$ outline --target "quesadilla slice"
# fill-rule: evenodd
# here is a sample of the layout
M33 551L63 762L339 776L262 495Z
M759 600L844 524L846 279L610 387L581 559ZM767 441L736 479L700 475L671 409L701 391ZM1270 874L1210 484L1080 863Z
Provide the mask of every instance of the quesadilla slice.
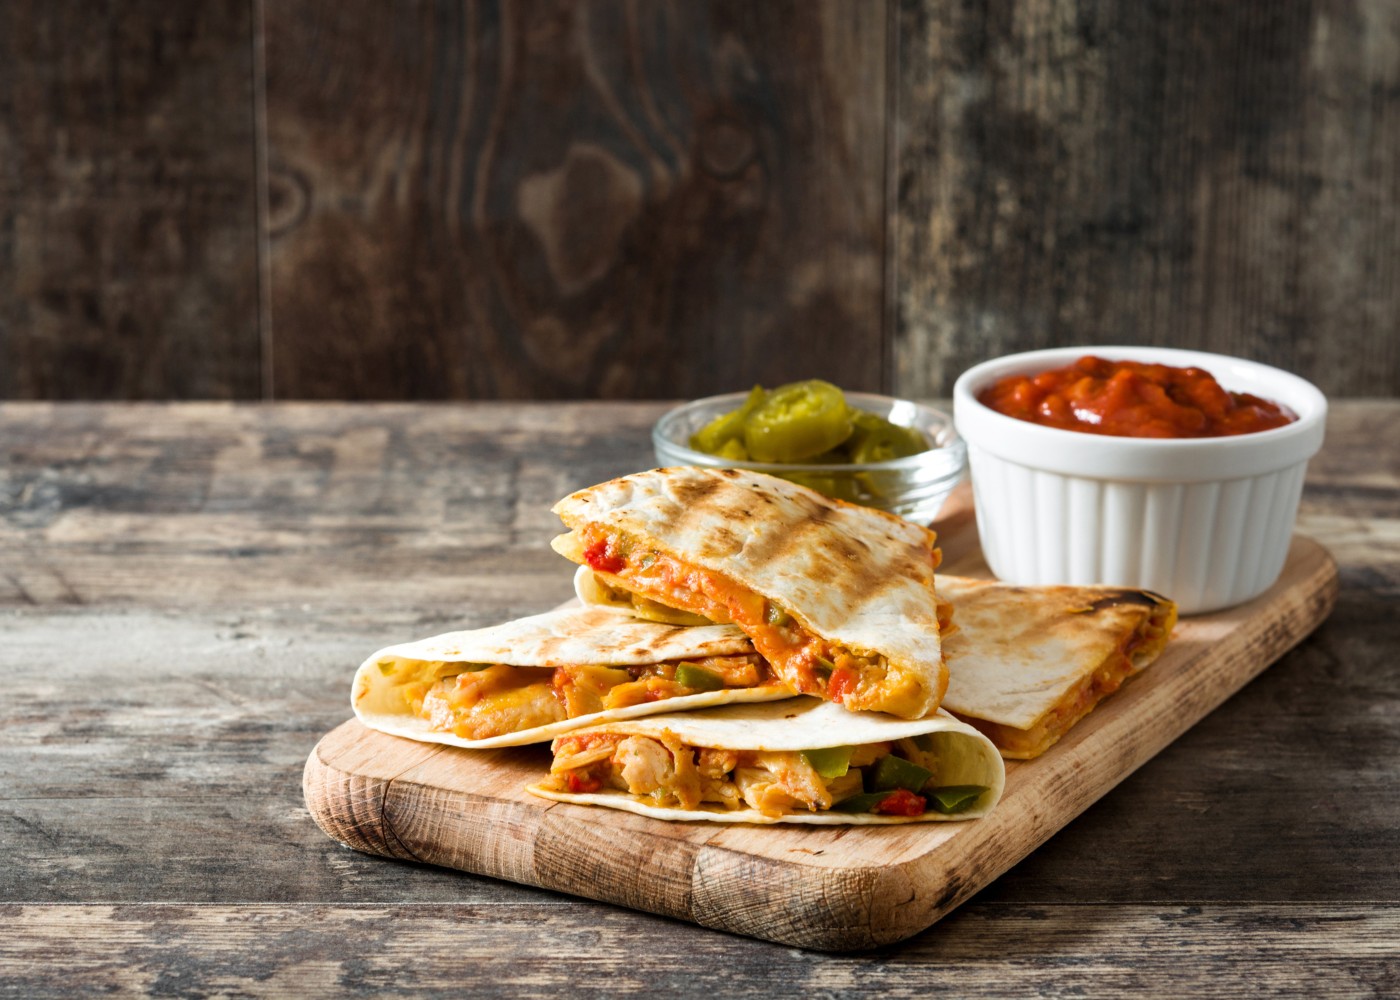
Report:
M991 742L977 730L941 712L920 720L901 720L881 713L851 713L829 702L807 698L621 721L577 730L553 740L554 761L547 779L527 788L534 794L559 801L616 808L664 820L737 823L884 824L970 819L984 816L998 801L1005 783L1004 763Z
M1178 615L1172 601L1148 591L1098 586L1018 586L940 575L939 592L955 606L959 628L944 644L951 676L943 707L988 735L1006 757L1025 759L1039 756L1106 697L1161 655Z
M590 568L611 592L632 595L633 607L675 609L704 620L738 625L776 672L794 691L841 703L846 709L881 711L909 719L925 717L938 707L948 680L940 643L940 610L949 613L934 595L934 571L940 559L933 532L885 513L831 499L799 485L762 474L730 469L668 468L631 475L574 493L552 508L571 530L555 539L552 546L565 557Z
M639 620L613 610L595 607L562 609L484 629L456 632L380 650L362 663L353 680L352 706L358 719L369 727L395 736L468 748L488 748L545 741L571 729L604 720L747 701L791 698L793 692L780 682L740 629L726 625L680 627Z

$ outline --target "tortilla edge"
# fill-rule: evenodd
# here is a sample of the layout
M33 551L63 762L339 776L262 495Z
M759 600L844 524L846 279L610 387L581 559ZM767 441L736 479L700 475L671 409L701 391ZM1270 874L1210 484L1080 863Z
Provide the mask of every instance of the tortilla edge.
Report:
M656 806L638 801L627 793L619 790L602 793L578 793L556 792L536 783L526 786L526 791L541 798L571 804L614 809L668 822L709 822L721 824L744 824L768 826L783 824L827 826L881 826L936 822L956 822L980 819L992 812L1003 794L1003 788L994 788L995 795L987 806L954 815L943 814L931 809L919 816L909 817L825 811L787 814L775 817L768 816L755 809L725 811L693 810Z

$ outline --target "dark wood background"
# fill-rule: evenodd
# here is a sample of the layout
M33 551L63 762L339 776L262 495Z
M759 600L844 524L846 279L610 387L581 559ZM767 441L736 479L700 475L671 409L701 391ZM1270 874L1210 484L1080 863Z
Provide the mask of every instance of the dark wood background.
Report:
M963 367L996 353L1069 343L1150 343L1204 348L1266 360L1305 374L1332 395L1400 395L1400 5L1390 0L1144 3L1140 0L440 0L216 0L192 5L146 0L11 0L0 7L0 398L461 399L689 396L819 374L852 388L941 396Z

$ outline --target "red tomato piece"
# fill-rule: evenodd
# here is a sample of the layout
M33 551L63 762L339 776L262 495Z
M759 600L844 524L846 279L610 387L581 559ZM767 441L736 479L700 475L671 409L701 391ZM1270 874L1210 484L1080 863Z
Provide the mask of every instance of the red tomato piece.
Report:
M597 571L615 574L621 571L625 566L625 561L612 547L609 540L599 540L585 550L585 559L589 566Z
M844 668L839 668L833 672L828 684L828 694L833 702L842 703L847 697L855 692L858 681L858 677L855 671Z
M914 793L906 789L901 788L893 791L873 807L872 812L880 814L902 816L908 817L922 815L926 810L926 797Z
M585 773L570 771L564 775L567 790L573 794L584 794L598 791L602 785L601 779Z

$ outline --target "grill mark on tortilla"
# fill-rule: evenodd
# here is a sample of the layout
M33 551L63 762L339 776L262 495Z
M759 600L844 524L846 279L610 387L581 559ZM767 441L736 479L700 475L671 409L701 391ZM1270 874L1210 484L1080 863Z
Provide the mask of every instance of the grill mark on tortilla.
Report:
M702 505L715 492L726 488L726 484L717 479L706 479L698 480L689 479L668 483L669 491L675 500L679 502L686 508Z
M829 568L832 580L840 580L844 585L840 589L850 597L872 602L885 590L902 589L908 578L920 579L926 567L932 584L932 570L928 566L929 555L922 547L899 541L886 532L883 537L891 543L894 555L885 562L873 560L870 546L863 540L849 536L842 532L830 509L806 498L801 498L811 511L811 517L801 526L805 532L818 535L813 541L802 543L810 546L811 550L834 562ZM917 555L911 554L913 549L919 550Z
M722 509L724 504L715 502L712 498L718 492L725 493L732 492L729 484L716 478L698 481L686 480L670 485L670 498L680 508L671 514L670 520L678 531L684 531L697 519L703 520L717 508ZM728 528L724 528L725 540L736 547L729 552L736 551L739 545L738 538ZM713 528L710 533L712 539L719 538L719 531Z
M716 524L709 532L708 557L728 557L742 552L745 558L757 562L775 561L796 566L810 565L815 578L830 580L834 589L861 602L876 600L884 591L903 589L909 577L931 579L928 550L897 539L888 532L880 533L896 553L882 561L873 560L870 544L844 533L834 511L814 497L796 495L786 499L801 510L801 516L784 525L784 530L755 533L743 540L728 526L749 514L755 493L759 501L770 505L776 502L764 491L734 486L717 478L697 483L682 483L672 493L687 504L678 530L694 519Z
M817 572L830 574L844 582L843 593L868 600L912 577L933 584L928 547L896 538L886 527L877 536L890 543L879 566L871 565L870 548L862 541L863 553L849 547L854 539L844 534L832 508L815 497L794 494L782 498L802 511L798 518L783 525L785 530L753 533L744 538L730 526L751 518L753 501L772 507L778 501L765 490L732 483L743 476L737 470L722 469L702 478L686 478L668 483L667 503L660 519L669 523L668 535L684 535L697 520L706 528L710 543L694 554L710 558L725 558L740 554L756 563L778 561L799 567L817 555ZM626 537L632 533L614 526L612 533Z

